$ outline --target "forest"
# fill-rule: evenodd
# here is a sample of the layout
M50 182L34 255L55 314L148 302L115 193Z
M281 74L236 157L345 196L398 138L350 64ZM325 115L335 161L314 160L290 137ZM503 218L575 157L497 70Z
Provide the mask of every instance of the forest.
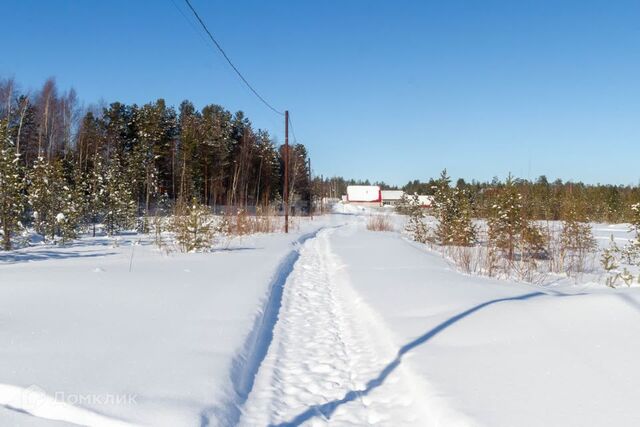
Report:
M142 105L113 102L107 105L83 107L74 89L62 91L51 77L38 90L22 91L14 79L0 79L0 228L3 249L11 249L11 237L30 226L46 240L73 238L83 231L95 233L97 224L102 224L106 233L115 234L128 228L148 233L150 216L172 215L188 206L200 205L216 213L250 212L277 213L282 211L284 179L284 149L266 130L256 129L242 111L232 113L220 105L210 104L198 109L187 99L176 108L159 99ZM507 184L518 194L526 217L531 220L566 220L569 212L579 211L579 220L613 223L632 222L636 213L632 207L640 201L640 188L631 185L589 184L561 180L549 181L544 175L533 181L509 177L505 183L496 178L489 182L459 180L446 186L458 190L470 217L489 219L498 196ZM289 155L289 202L294 213L311 213L321 199L340 199L349 184L369 185L370 181L312 175L307 148L293 140ZM442 181L432 178L426 181L413 180L401 187L408 194L435 194ZM373 182L383 189L399 188L384 182Z
M146 232L148 216L171 212L183 205L197 203L214 209L281 209L283 189L284 150L265 129L256 129L242 111L232 113L220 105L210 104L198 109L186 99L176 109L160 99L141 105L113 102L105 106L82 107L75 90L61 91L51 77L39 90L22 92L14 79L0 79L0 219L5 250L11 248L11 235L29 225L45 238L73 237L84 227L102 223L110 234L133 227ZM294 141L289 150L290 203L308 210L311 188L307 149Z

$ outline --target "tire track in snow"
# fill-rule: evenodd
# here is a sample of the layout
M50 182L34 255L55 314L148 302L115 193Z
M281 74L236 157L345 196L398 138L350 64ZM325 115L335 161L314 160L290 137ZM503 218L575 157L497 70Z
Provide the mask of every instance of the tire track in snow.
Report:
M396 351L374 326L379 322L349 285L346 275L330 248L329 237L332 230L326 230L305 244L284 288L282 305L269 350L257 374L253 389L244 407L240 426L297 425L296 416L316 406L342 399L347 393L365 389L368 381L376 377L385 366L396 357ZM366 425L389 426L423 425L427 416L424 412L423 398L406 368L400 367L382 386L370 393L334 407L327 413L316 412L314 416L300 421L309 425L325 425L356 426Z
M315 231L301 235L294 243L294 247L279 264L270 283L267 299L260 313L256 318L250 333L240 351L233 359L230 378L233 389L229 392L229 397L219 405L205 408L200 414L200 426L204 427L212 425L232 426L237 424L241 415L241 408L246 401L253 387L256 376L271 344L282 301L283 288L300 255L300 248L307 240L315 238L322 228Z

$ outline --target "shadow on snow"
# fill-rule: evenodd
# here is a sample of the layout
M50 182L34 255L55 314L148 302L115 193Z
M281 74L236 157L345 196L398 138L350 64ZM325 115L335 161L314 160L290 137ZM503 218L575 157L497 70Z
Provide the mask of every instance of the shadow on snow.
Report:
M12 252L0 253L0 265L16 264L18 263L36 261L57 260L79 258L89 258L110 256L117 254L114 252L97 252L75 251L68 251L57 249L47 249L45 250L40 250L21 252Z
M383 384L386 379L400 364L404 355L411 350L418 346L423 344L454 324L477 311L493 304L508 301L526 300L548 294L540 292L532 292L520 296L500 298L492 300L479 304L456 315L448 319L431 329L421 336L406 344L400 348L394 360L389 363L377 376L369 381L364 389L360 390L351 390L346 393L343 398L334 400L320 405L315 405L310 407L293 418L289 421L278 424L272 425L272 427L289 427L298 426L312 418L318 416L322 418L330 418L337 408L342 405L348 403L368 394L373 390Z

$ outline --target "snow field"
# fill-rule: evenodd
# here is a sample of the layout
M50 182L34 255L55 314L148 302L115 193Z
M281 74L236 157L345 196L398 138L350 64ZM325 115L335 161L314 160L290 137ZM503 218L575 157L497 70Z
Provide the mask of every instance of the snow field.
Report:
M563 282L543 287L462 274L439 254L406 239L399 233L366 231L367 214L332 215L302 225L299 233L249 236L216 253L163 255L144 242L136 247L132 271L128 270L136 236L124 237L117 248L97 239L59 247L28 248L0 257L0 342L9 343L0 350L0 425L29 427L81 425L226 426L306 425L447 426L640 426L636 397L640 346L640 288L613 289ZM134 395L132 405L52 399L58 392L87 396ZM624 226L598 225L597 237L614 232L618 239L625 238Z
M268 354L258 373L254 388L244 409L240 426L273 425L322 425L355 426L369 425L390 426L434 425L434 415L444 411L429 411L429 401L418 380L407 367L399 365L396 351L390 342L383 325L350 287L344 266L331 250L330 239L333 230L324 230L315 239L308 241L301 250L300 257L286 283L282 307Z

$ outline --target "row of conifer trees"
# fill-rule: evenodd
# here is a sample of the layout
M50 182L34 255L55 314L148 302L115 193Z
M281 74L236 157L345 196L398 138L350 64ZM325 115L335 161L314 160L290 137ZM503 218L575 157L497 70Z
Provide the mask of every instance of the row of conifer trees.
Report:
M169 213L179 205L196 203L211 207L222 206L240 208L277 206L282 197L284 160L283 149L266 130L256 129L242 111L232 113L217 104L206 105L200 111L189 101L183 101L177 110L160 99L143 105L116 102L99 107L81 108L74 90L61 93L51 78L37 91L21 91L12 79L0 80L0 228L3 249L11 249L12 239L23 227L31 226L46 239L74 237L84 226L95 230L95 224L104 224L106 232L113 233L135 226L144 232L148 226L148 217L160 213ZM291 200L309 201L311 188L306 147L301 144L292 144L289 154Z
M510 277L515 274L521 278L531 281L542 272L576 274L593 268L587 261L595 259L598 247L592 231L591 222L601 217L593 214L605 206L591 206L589 196L598 193L598 186L578 186L558 192L559 196L537 199L530 183L519 182L510 176L503 182L496 182L491 186L484 187L480 197L468 186L459 183L453 187L445 169L430 189L434 197L432 214L435 220L430 226L425 221L425 212L414 199L407 197L399 207L400 211L409 215L407 229L415 241L439 245L464 271ZM620 206L633 234L629 243L620 248L614 241L602 254L601 265L607 273L607 283L611 286L619 280L628 284L633 278L628 268L640 266L640 198L636 188L628 188L628 206ZM557 212L551 216L540 214L544 212ZM598 203L596 198L591 202Z

